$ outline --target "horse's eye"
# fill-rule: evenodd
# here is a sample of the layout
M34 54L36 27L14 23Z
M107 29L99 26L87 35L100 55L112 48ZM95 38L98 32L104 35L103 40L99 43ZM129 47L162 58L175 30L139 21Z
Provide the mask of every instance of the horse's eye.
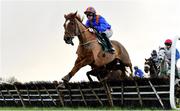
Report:
M74 25L74 23L72 22L69 24Z

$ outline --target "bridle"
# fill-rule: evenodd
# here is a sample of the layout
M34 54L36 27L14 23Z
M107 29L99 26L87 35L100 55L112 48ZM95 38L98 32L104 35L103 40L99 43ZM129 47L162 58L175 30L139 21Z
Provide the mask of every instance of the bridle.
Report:
M66 19L65 23L64 23L64 28L65 28L65 35L63 35L68 37L68 36L70 37L71 36L71 33L67 30L67 26L66 23L68 22L68 20L70 21L69 23L71 23L71 22L75 24L75 20ZM75 28L76 30L74 30L74 32L73 32L77 36L80 35L80 33L78 33L78 29L77 28ZM68 33L69 35L67 35ZM77 27L75 26L75 27Z
M86 36L84 33L88 31L90 29L86 28L85 30L81 31L79 27L79 23L78 25L79 20L76 18L72 19L66 19L65 24L64 22L65 34L64 36L69 37L71 37L71 40L73 38L72 35L73 37L72 33L67 30L67 23L69 20L69 23L74 23L74 26L72 26L76 29L73 31L73 34L76 36L81 36L79 35L84 36ZM80 43L80 45L84 46L97 41L96 39L94 40L90 40L83 43Z

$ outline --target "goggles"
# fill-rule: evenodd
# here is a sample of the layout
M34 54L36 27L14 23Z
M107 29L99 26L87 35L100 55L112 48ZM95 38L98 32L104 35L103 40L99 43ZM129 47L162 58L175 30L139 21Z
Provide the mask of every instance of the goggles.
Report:
M93 14L86 14L87 18L89 16L93 16Z
M167 46L171 46L173 44L167 43L164 44Z

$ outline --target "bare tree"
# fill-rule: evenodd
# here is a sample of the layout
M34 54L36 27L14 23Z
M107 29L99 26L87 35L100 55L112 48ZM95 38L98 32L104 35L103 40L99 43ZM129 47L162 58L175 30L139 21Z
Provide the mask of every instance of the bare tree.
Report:
M11 77L10 77L6 80L8 83L12 83L12 84L16 82L18 82L18 80L13 76Z

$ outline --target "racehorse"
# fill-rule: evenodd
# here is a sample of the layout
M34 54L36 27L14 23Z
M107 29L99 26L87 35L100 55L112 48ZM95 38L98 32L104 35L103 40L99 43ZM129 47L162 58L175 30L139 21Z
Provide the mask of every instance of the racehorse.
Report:
M122 44L115 40L111 41L112 44L115 49L115 53L113 54L103 51L101 46L98 42L98 40L96 36L96 34L90 32L86 26L82 23L82 20L79 15L78 16L76 11L75 13L71 13L67 15L64 15L65 19L64 28L65 29L64 36L64 41L68 44L74 45L73 40L74 36L77 36L79 40L79 43L78 48L76 52L78 56L75 62L75 64L71 71L65 76L61 79L66 83L75 75L78 70L87 65L89 65L93 68L91 69L97 69L106 65L114 60L118 60L122 61L123 65L130 68L132 75L132 66L131 61L129 55L127 51ZM125 72L125 71L126 70L122 71Z
M165 48L163 47L159 47L158 58L159 63L159 67L160 73L159 71L159 76L169 76L169 71L170 65L168 64L168 60L166 55Z
M150 57L149 59L145 59L144 68L144 70L145 72L150 74L150 78L157 78L158 76L159 71L157 66L156 65L154 60Z

